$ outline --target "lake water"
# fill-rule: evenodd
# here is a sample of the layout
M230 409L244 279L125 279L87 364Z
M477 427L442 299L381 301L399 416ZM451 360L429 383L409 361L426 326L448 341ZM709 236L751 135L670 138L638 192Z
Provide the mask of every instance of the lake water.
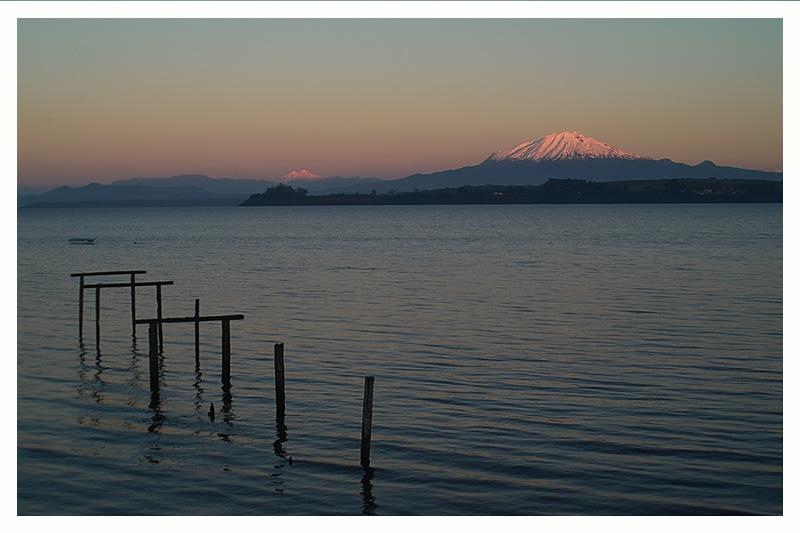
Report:
M528 205L524 206L449 206L65 209L18 211L17 434L17 507L20 515L600 515L783 514L782 205ZM199 367L195 365L193 324L165 324L159 403L151 404L147 326L131 331L129 288L102 289L100 340L95 339L95 291L87 289L83 338L78 337L78 272L145 269L137 281L175 281L163 289L163 316L190 317L199 298L202 315L244 314L245 320L231 322L231 388L221 386L220 323L202 323ZM364 376L375 376L370 474L359 465ZM273 345L286 344L286 430L276 424ZM137 316L156 316L155 288L137 289ZM67 244L74 237L97 237L93 246ZM87 278L87 283L126 281L125 277Z

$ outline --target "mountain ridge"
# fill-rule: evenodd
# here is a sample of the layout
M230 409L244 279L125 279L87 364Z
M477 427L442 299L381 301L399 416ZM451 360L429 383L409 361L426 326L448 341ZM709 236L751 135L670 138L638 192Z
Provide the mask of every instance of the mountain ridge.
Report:
M694 166L673 161L667 158L657 159L624 151L575 131L550 134L536 141L524 142L509 150L496 151L479 164L425 174L418 173L402 178L384 181L371 187L363 186L352 186L321 191L317 194L386 192L393 190L398 192L455 187L462 185L541 185L551 178L566 179L581 179L595 181L612 181L640 179L727 178L782 180L782 173L722 166L706 161Z
M307 188L311 195L407 192L465 186L500 185L540 185L551 179L579 179L599 182L644 179L717 178L757 179L776 181L782 180L783 173L721 166L707 160L694 166L664 158L658 159L625 151L577 132L565 132L548 135L535 141L523 142L508 150L500 150L491 154L479 164L429 173L417 173L394 180L354 177L321 177L305 169L287 173L281 181L249 178L215 178L200 174L184 174L167 178L139 177L118 180L106 185L95 183L76 188L65 186L37 195L18 196L18 207L42 201L50 204L88 201L118 201L193 200L208 205L216 202L227 206L236 196L244 199L281 183Z
M61 186L39 194L18 195L17 205L21 207L37 203L59 204L79 202L94 202L194 200L203 205L237 205L237 201L241 201L254 194L276 185L279 181L245 178L215 178L200 174L183 174L167 178L155 177L135 177L115 181L109 184L92 183L79 187ZM364 178L358 177L348 178L338 177L324 178L299 178L285 181L293 185L314 188L322 188L367 183L378 181L378 178Z

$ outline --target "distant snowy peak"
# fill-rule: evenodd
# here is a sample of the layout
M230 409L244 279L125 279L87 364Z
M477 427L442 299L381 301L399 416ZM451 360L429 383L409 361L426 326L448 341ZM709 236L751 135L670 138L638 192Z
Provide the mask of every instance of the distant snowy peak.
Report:
M486 161L553 161L594 158L647 159L651 158L623 151L590 137L585 136L577 132L563 132L548 135L542 139L523 143L510 150L494 152Z
M300 179L317 179L323 177L310 171L303 169L300 171L292 171L282 176L282 178L287 180Z

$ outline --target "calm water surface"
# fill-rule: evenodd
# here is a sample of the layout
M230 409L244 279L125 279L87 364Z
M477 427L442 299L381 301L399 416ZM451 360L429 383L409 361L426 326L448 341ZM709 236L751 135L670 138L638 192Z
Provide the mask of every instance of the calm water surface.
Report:
M18 514L312 515L376 513L385 515L782 514L782 205L613 205L609 206L440 206L21 210L18 214L18 462ZM150 404L147 326L130 331L130 289L104 289L101 295L100 343L95 338L94 291L87 291L83 340L78 335L78 282L72 272L147 269L139 281L175 281L163 288L164 316L190 316L199 298L203 314L244 314L245 320L231 322L232 381L229 395L220 382L220 324L202 324L200 366L195 366L193 325L165 324L160 403ZM376 376L370 476L358 463L364 376ZM285 430L276 423L272 352L277 342L285 343L287 400ZM156 316L154 287L137 291L137 314L144 319ZM95 246L67 245L72 237L97 237Z

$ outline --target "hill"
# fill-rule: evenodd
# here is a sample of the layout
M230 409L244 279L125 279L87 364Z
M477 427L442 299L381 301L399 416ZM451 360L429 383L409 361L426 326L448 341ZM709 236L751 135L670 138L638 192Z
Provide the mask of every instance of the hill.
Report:
M285 183L292 187L301 187L311 196L362 194L389 195L396 193L485 186L535 186L545 184L551 179L599 182L642 180L706 179L782 181L783 173L719 166L708 160L693 166L668 159L655 159L623 150L577 132L552 133L535 141L524 142L510 149L497 151L485 158L480 164L425 174L415 174L395 180L380 180L376 178L322 177L306 169L285 174ZM139 177L116 181L108 185L95 183L75 188L65 186L42 194L18 196L18 206L40 205L69 207L95 205L111 206L124 205L237 205L252 196L279 184L274 181L244 178L217 178L196 174L188 174L165 178Z
M465 186L424 191L359 194L334 194L310 197L305 189L298 189L282 184L250 197L242 206L317 205L428 205L471 204L570 204L653 203L781 203L783 196L783 183L774 181L758 180L685 179L641 180L610 182L592 182L584 180L551 178L542 185L501 185Z

